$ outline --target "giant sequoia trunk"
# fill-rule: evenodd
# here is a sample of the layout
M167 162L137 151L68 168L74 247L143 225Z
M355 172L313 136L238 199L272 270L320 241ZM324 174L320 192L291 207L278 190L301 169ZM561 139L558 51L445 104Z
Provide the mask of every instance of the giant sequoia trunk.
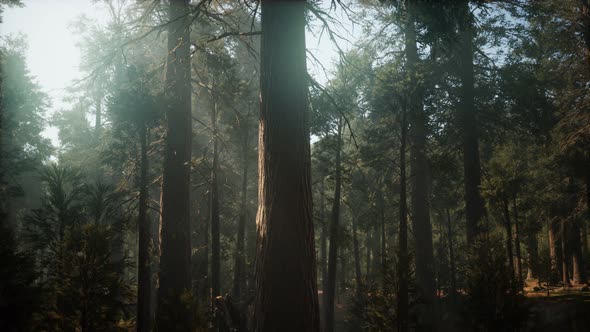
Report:
M254 331L319 331L319 320L313 223L312 216L312 199L310 175L310 146L305 37L305 1L280 1L262 0L261 5L262 38L261 45L261 100L259 142L259 204L257 216L257 230L258 236L256 270L256 290L253 323Z
M220 282L220 223L219 200L218 182L217 178L218 166L218 148L217 115L217 104L215 100L211 112L211 117L213 141L213 156L210 183L210 210L211 232L211 294L213 298L221 295Z
M473 37L473 21L469 5L469 1L463 0L461 15L462 20L460 26L459 71L459 75L461 80L460 111L460 125L462 133L463 151L465 211L466 219L467 242L472 243L474 239L481 231L480 223L485 213L485 207L483 199L480 192L481 176L479 148L479 137L474 95Z
M150 309L151 297L151 277L150 254L151 226L147 215L148 203L148 194L147 179L148 167L147 144L147 129L145 124L141 124L139 136L140 140L141 157L139 190L138 242L138 262L137 321L137 332L149 332L151 319Z
M325 332L332 332L334 327L334 301L336 293L336 281L337 257L339 241L338 237L339 233L340 207L341 191L341 152L342 130L342 118L340 118L338 123L337 140L335 163L335 186L333 203L332 207L331 216L328 264L328 275L327 286L325 295L324 322ZM345 273L342 270L341 274Z
M157 316L156 320L158 331L187 331L191 329L192 313L184 295L191 292L191 274L190 207L189 200L192 128L191 119L190 48L188 15L189 11L189 0L170 0L169 10L167 71L166 76L166 96L168 104L166 111L167 124L164 160L161 217L160 266Z
M431 306L434 300L435 292L434 269L434 260L432 236L432 228L430 219L428 186L429 176L428 161L426 153L427 127L428 118L423 109L420 90L416 82L410 94L409 109L409 118L411 123L410 148L411 158L410 158L412 189L412 214L415 248L416 283L418 295L427 305L423 314L428 321L432 310ZM405 50L411 81L417 82L417 76L418 55L416 42L415 19L414 9L409 1L407 10L408 16L405 31ZM430 322L424 322L425 319L420 319L422 325L428 325Z

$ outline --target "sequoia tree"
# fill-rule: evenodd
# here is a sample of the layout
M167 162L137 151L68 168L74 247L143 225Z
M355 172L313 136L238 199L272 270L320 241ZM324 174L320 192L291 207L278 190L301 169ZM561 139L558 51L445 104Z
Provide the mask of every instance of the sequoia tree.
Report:
M310 171L311 167L310 144L305 35L305 15L306 1L281 1L263 0L261 10L262 35L261 48L261 77L259 145L259 203L257 217L257 251L255 292L254 331L319 331L319 310L318 306Z

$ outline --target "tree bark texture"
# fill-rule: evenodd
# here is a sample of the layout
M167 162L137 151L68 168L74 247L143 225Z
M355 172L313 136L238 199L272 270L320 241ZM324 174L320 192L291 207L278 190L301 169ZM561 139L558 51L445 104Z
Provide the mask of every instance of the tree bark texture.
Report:
M262 34L261 49L261 100L259 138L259 203L257 217L257 249L255 297L253 324L255 332L296 331L319 331L319 312L317 291L315 245L312 215L311 169L305 35L305 13L306 1L280 1L262 0L261 5Z

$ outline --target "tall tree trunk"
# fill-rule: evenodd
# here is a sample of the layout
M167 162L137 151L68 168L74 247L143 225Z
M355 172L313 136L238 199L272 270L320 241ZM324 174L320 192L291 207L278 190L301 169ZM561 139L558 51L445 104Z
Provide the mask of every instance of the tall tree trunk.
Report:
M406 148L407 132L406 113L405 104L402 107L401 132L401 142L399 154L400 160L400 184L399 227L398 270L398 285L399 283L397 308L398 314L398 331L403 332L408 331L408 315L409 297L408 293L409 281L409 272L407 232L407 214L406 181Z
M451 219L449 208L446 208L447 222L448 237L449 255L450 266L451 288L451 297L454 301L456 294L457 289L456 286L455 260L454 257L453 234Z
M161 243L158 307L156 317L158 331L187 331L191 329L192 312L184 294L191 294L191 249L190 204L189 200L192 130L191 101L189 24L188 20L189 0L170 0L169 9L167 69L166 76L166 93L168 104L166 111L167 124L163 176Z
M342 118L338 120L337 142L335 164L335 185L334 196L331 214L329 255L328 260L328 275L325 305L324 311L325 327L325 332L330 332L334 331L334 301L336 292L337 257L339 242L338 236L339 234L340 210L341 190L341 152L342 130Z
M503 206L504 214L504 224L506 232L507 237L506 241L506 245L507 253L509 264L510 277L512 282L512 290L514 294L516 290L514 286L515 286L515 270L512 240L513 240L512 227L510 218L509 207L509 202L507 197L504 197L502 202Z
M378 192L380 204L380 208L381 240L381 256L380 254L381 262L382 286L384 290L386 287L387 270L386 253L386 242L385 219L385 203L383 195L383 192L380 188Z
M538 245L537 234L533 232L527 236L527 263L528 267L527 274L527 279L534 279L538 278Z
M372 240L371 238L370 223L367 223L366 232L365 243L365 247L366 253L365 251L366 259L366 275L367 285L371 285L372 281L371 274L371 252L370 248Z
M474 33L473 20L469 6L469 0L463 0L461 14L462 20L460 28L459 73L462 85L461 89L460 104L460 126L462 131L463 151L464 181L464 186L465 190L464 194L466 207L465 210L466 218L467 242L472 244L474 239L481 231L481 220L485 214L485 207L483 199L480 192L481 174L479 148L479 137L474 95L474 77L473 54L474 49L473 44Z
M567 248L566 244L567 242L567 232L566 221L562 218L559 225L560 226L559 230L561 247L561 259L562 267L561 271L562 273L562 283L569 285L570 283L570 278L568 266L567 261L568 261Z
M147 129L145 124L141 124L139 136L140 140L141 157L139 191L138 245L138 276L137 311L137 332L148 332L152 329L150 328L151 316L150 311L151 295L151 275L150 252L151 228L150 221L147 214L149 193L147 184L148 168L147 141Z
M328 223L325 219L325 211L324 194L325 192L324 179L323 175L320 186L320 207L321 233L320 245L321 247L320 264L322 284L322 291L324 295L326 290L327 284L327 258L328 254L327 251L328 227Z
M362 281L360 253L357 230L357 221L355 217L353 217L352 220L353 243L354 257L355 269L356 287L356 291L357 295L363 294L362 293L363 288Z
M515 249L516 258L515 265L517 278L518 282L522 284L523 280L522 267L521 255L520 236L519 224L516 195L513 198L514 221L515 231L514 237Z
M570 232L571 240L568 242L571 243L572 255L572 278L573 284L578 285L586 283L586 277L585 270L584 257L582 251L582 243L580 234L581 232L580 225L578 220L573 220L571 224L571 228Z
M588 259L590 258L590 251L588 237L588 229L590 222L590 161L586 167L585 182L586 196L587 216L587 220L582 221L581 232L582 230L582 247L583 245L582 253L585 258ZM590 11L589 14L590 16Z
M347 278L347 271L348 273L347 264L347 257L345 252L345 248L339 245L339 257L338 261L340 262L341 272L338 274L337 279L339 282L339 288L337 291L337 303L343 303L344 299L343 296L345 295Z
M246 265L245 260L245 230L247 215L247 195L248 173L248 159L249 137L248 128L246 124L242 123L243 127L242 166L242 179L240 203L240 213L238 223L238 228L234 274L233 296L237 301L242 302L242 292L245 287L245 278L244 273Z
M275 331L319 331L319 313L317 291L315 247L312 212L310 138L309 125L305 35L305 15L306 1L283 1L261 0L262 39L261 44L261 101L259 139L259 203L257 217L256 293L253 322L254 332Z
M214 99L213 107L211 111L211 117L213 141L213 156L210 183L210 210L211 232L211 291L213 299L221 295L220 282L220 232L219 197L217 174L218 168L218 143L217 120L217 103Z
M428 185L429 178L428 161L426 153L427 127L428 118L422 107L422 94L418 91L422 88L418 84L417 66L419 61L416 42L415 15L412 1L407 1L407 20L405 28L405 50L408 67L410 74L410 82L414 82L409 98L409 118L411 123L410 148L410 161L412 189L412 195L411 199L415 257L417 296L426 304L419 313L418 326L419 330L434 330L433 319L433 308L435 293L434 268L434 258L432 236L432 228L430 219Z
M551 282L555 282L561 279L561 259L560 261L561 253L558 254L557 237L557 226L555 220L551 220L548 224L548 238L550 255L551 267L551 274L550 276Z

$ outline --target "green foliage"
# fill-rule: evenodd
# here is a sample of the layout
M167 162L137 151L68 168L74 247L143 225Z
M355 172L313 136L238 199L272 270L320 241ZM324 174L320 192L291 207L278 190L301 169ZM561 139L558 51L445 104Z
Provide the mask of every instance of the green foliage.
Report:
M391 330L397 323L396 313L397 307L398 277L395 269L388 268L384 276L385 284L383 288L379 288L377 284L367 285L366 291L361 294L353 298L349 313L350 317L349 324L350 331L380 331ZM394 261L389 261L387 266L393 266Z
M34 172L49 156L52 150L49 140L40 136L46 125L44 116L49 104L48 96L43 92L31 76L25 63L26 44L24 39L11 37L3 39L6 43L0 46L0 165L0 213L8 213L9 205L17 195L30 197L33 188L24 188L23 184L27 181L21 177L28 172ZM28 184L31 187L39 184Z
M91 331L110 331L125 330L118 325L127 318L125 313L133 295L129 284L123 277L123 270L129 261L112 247L117 243L117 229L109 225L84 224L72 227L65 234L64 238L53 246L51 254L48 258L53 264L47 278L42 284L47 288L44 311L40 313L40 325L52 331L67 331L79 328Z
M100 183L89 185L83 183L81 174L70 168L53 164L42 171L41 178L45 186L45 196L41 207L32 211L25 219L27 245L35 255L35 260L42 273L35 280L42 288L40 307L36 312L34 321L37 329L56 331L67 331L81 328L85 330L102 331L121 330L120 324L129 318L126 310L133 296L130 282L124 278L124 270L131 267L129 259L123 254L121 244L121 223L123 217L116 207L120 198L114 194L111 187Z
M33 257L28 253L18 249L11 229L4 224L3 218L0 222L0 284L0 330L9 332L26 331L32 330L32 321L33 315L39 308L41 289L35 282L38 276L35 269Z
M492 234L488 236L478 238L470 250L466 265L465 272L466 283L465 288L467 295L463 317L470 331L517 331L525 324L527 316L527 309L523 302L523 296L515 292L516 286L511 275L512 271L507 264L506 250L502 244L502 237Z

